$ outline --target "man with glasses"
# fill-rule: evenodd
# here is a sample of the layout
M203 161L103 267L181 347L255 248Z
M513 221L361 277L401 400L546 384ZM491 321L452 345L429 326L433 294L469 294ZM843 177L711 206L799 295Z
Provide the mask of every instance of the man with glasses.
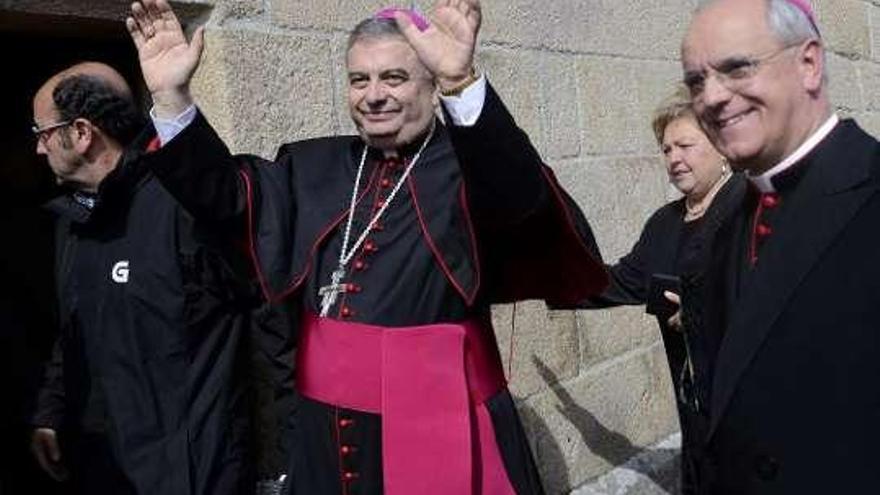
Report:
M145 122L124 79L113 68L92 62L75 65L53 76L39 89L33 101L36 152L45 156L63 191L48 207L58 216L56 270L60 333L33 416L32 450L42 468L57 480L68 479L71 494L245 494L253 490L248 447L248 420L242 359L251 297L228 260L237 259L220 232L207 230L183 211L140 161L153 136L151 129L142 133Z
M45 144L52 132L53 131L62 127L69 125L71 121L63 121L55 123L47 124L43 126L39 126L35 124L30 127L34 135L40 142Z
M752 186L710 221L700 248L688 253L683 283L683 323L691 336L700 397L706 422L699 472L700 491L707 494L874 493L880 485L880 463L876 454L880 433L880 260L877 254L880 227L880 155L877 141L852 121L838 119L829 101L824 46L811 9L806 0L718 0L705 3L695 14L681 47L685 82L690 89L694 108L709 138L734 167L745 171Z

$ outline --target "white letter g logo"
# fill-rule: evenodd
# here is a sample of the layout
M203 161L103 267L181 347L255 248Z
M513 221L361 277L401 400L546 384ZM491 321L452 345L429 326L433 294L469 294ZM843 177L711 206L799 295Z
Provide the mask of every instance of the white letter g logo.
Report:
M129 278L129 260L123 260L117 262L113 267L111 273L111 277L114 282L119 283L127 283Z

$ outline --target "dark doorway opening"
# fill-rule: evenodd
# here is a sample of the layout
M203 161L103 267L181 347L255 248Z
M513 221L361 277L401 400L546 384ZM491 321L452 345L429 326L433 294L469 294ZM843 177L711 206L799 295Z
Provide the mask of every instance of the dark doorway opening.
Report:
M0 244L0 390L4 390L4 405L0 407L0 495L58 493L59 486L47 478L34 463L28 449L29 427L25 420L30 400L39 382L41 362L48 357L56 332L53 273L54 269L54 253L52 218L39 207L58 192L45 159L35 154L36 142L30 130L32 123L31 98L41 84L53 74L77 62L89 60L102 61L118 69L129 81L139 96L143 93L136 53L122 22L40 14L16 13L0 10L0 46L4 47L5 75L0 80L0 93L4 98L4 110L0 125L0 182L4 190L0 197L0 230L3 240Z

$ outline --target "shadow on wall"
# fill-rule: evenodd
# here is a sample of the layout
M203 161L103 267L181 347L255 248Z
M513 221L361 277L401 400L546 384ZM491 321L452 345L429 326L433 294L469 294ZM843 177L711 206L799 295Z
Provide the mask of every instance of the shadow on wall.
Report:
M570 394L563 388L557 385L560 380L545 363L534 355L532 359L541 378L558 399L557 409L580 433L581 439L591 452L611 465L628 469L648 478L660 489L653 493L664 493L672 494L678 492L677 459L672 468L657 469L657 464L678 456L678 449L648 449L635 445L624 435L607 428L588 410L577 404ZM521 402L520 411L537 441L536 450L537 462L548 494L555 495L568 493L572 488L563 452L543 419L532 409Z
M561 495L570 491L570 481L564 455L559 445L554 438L551 431L539 414L524 402L518 402L518 412L529 434L534 441L533 450L537 467L541 475L541 479L545 490L548 495Z

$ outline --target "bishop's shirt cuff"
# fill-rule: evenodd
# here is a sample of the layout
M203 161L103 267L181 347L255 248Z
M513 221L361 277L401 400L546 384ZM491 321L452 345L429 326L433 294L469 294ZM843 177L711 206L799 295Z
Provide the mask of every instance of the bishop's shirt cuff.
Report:
M472 84L463 91L460 95L447 97L441 95L440 99L451 118L453 124L457 126L466 127L471 127L476 123L480 116L485 102L486 94L486 76L483 74Z
M162 146L166 145L169 142L193 122L197 114L197 108L193 103L173 119L157 118L153 107L149 113Z

